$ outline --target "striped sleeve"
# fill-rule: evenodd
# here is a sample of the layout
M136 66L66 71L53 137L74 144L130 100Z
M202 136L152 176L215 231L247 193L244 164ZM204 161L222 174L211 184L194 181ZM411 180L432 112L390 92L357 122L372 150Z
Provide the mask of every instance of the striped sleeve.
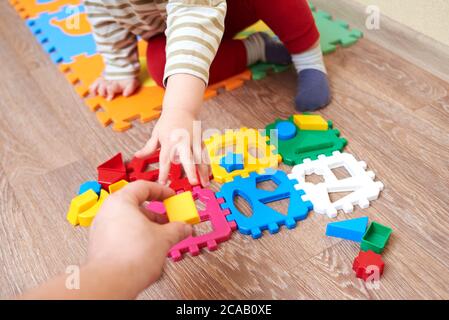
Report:
M164 78L164 84L171 75L182 73L190 74L201 79L207 84L209 77L209 68L217 52L224 30L224 22L226 14L227 5L225 0L170 0L167 6L167 25L166 34L167 38L166 53L166 62Z
M86 0L84 2L88 18L92 28L92 32L97 46L97 51L102 55L105 65L103 76L109 80L120 80L138 77L140 70L137 48L137 37L125 28L118 24L108 11L111 8L106 8L101 0Z

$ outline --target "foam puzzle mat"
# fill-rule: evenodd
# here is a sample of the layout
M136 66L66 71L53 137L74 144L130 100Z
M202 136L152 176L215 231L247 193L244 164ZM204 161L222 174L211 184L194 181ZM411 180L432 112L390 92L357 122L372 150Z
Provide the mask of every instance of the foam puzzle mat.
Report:
M157 119L161 112L164 90L156 85L147 72L146 44L143 40L139 41L139 56L141 67L140 79L142 86L138 92L129 98L118 97L112 101L99 97L92 98L88 96L88 87L101 75L103 68L103 62L101 56L97 53L95 44L83 5L81 0L9 0L10 3L26 23L32 33L53 62L58 65L59 69L64 75L77 93L85 102L91 111L96 113L97 120L105 127L111 125L114 131L122 132L131 128L134 120L145 122ZM321 35L321 45L324 53L330 53L336 50L338 46L347 47L357 42L362 35L361 31L349 29L347 22L332 19L331 15L310 5ZM228 91L233 90L244 85L245 81L263 79L271 72L282 72L290 67L263 63L259 63L250 67L244 72L219 83L209 86L205 93L205 99L214 98L221 90ZM263 31L274 37L275 35L264 22L260 21L239 33L235 38L242 39L255 32Z

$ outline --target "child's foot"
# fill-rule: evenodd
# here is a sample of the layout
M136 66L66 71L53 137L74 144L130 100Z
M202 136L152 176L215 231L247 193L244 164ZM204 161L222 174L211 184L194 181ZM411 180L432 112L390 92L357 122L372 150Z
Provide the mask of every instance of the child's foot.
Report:
M303 53L292 55L292 60L298 73L298 90L295 99L296 109L299 111L312 111L326 106L330 101L331 97L329 85L320 45L317 43L314 47Z
M264 32L258 32L249 36L243 40L246 49L247 55L247 64L251 65L260 61L269 63L280 64L286 65L292 63L291 56L288 51L282 43L277 41Z
M297 94L295 98L296 109L301 112L308 111L313 111L327 106L331 100L330 91L327 75L321 71L314 69L304 69L298 73L298 87Z

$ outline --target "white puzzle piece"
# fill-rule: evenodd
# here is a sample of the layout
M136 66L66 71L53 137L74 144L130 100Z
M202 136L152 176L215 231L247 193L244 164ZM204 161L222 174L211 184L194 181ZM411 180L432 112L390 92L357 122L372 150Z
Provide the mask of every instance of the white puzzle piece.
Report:
M376 200L384 186L382 182L378 181L374 181L375 176L374 172L366 170L367 166L364 161L357 161L354 156L348 153L342 153L335 151L332 156L320 155L317 160L305 159L303 163L293 167L292 172L289 176L290 179L295 179L299 182L295 185L295 189L302 189L306 194L314 206L314 211L320 214L325 214L331 218L336 217L338 210L342 210L346 213L352 212L355 204L362 208L367 208L372 200ZM332 171L332 169L343 167L348 171L351 176L347 178L339 180ZM323 176L324 182L316 184L310 182L306 182L306 176L313 174ZM352 192L340 199L332 203L328 194L336 192Z

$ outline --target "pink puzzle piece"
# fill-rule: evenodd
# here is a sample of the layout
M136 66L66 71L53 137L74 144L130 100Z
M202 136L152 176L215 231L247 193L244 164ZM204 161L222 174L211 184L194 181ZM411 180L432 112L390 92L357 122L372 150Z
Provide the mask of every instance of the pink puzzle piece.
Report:
M213 191L199 187L194 187L192 193L195 200L199 200L204 203L206 209L198 211L202 222L209 221L211 224L213 231L207 234L196 236L191 236L178 243L170 249L168 256L172 258L175 261L180 261L183 257L183 253L190 252L191 256L196 256L200 254L200 249L206 247L211 251L218 249L218 243L226 241L230 239L232 233L236 228L235 222L228 222L226 216L231 212L221 209L220 204L221 199L217 200ZM165 214L165 209L161 202L150 202L147 206L148 209L160 214Z

